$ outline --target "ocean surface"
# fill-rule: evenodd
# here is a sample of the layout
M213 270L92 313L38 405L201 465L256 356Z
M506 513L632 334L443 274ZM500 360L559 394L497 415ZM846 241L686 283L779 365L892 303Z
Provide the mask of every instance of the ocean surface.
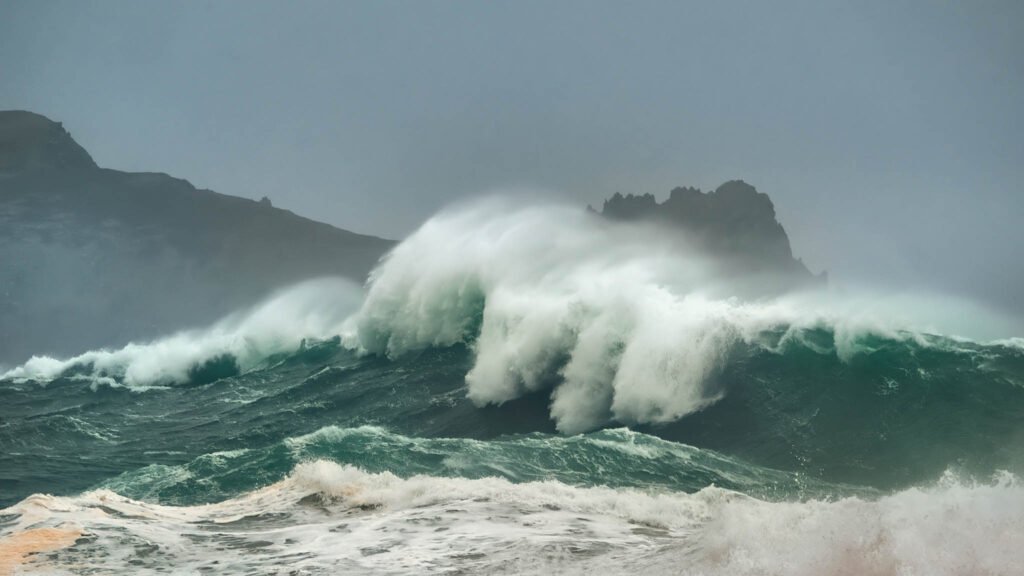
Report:
M723 279L710 264L678 247L654 252L642 230L606 225L570 210L485 206L448 212L427 223L383 261L365 287L332 278L306 282L226 319L150 342L59 359L40 356L0 373L0 574L796 574L905 575L1020 574L1024 556L1024 339L958 336L928 323L930 317L979 319L970 309L924 296L837 296L828 290L752 295L758 279Z

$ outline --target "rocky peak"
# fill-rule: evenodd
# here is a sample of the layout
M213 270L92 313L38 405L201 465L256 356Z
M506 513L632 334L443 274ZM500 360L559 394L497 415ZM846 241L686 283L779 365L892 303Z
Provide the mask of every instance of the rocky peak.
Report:
M770 198L742 180L735 180L724 183L712 192L705 193L694 187L677 187L671 191L668 199L660 203L651 194L637 195L617 193L604 203L601 215L616 220L640 220L654 222L680 230L702 248L714 255L738 262L746 269L775 271L810 276L804 264L793 257L788 236L776 217L774 206Z
M79 144L75 142L59 121L55 122L41 115L25 111L0 111L0 174L8 174L46 170L70 171L96 169L96 164L90 156Z

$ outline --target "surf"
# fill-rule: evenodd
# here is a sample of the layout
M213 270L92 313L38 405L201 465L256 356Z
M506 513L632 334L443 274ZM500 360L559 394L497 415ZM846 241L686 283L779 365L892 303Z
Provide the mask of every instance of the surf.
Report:
M778 278L721 267L687 242L654 227L606 221L575 209L491 199L441 213L387 254L362 287L340 279L319 279L273 294L263 304L167 337L62 359L38 356L0 375L0 547L0 568L62 572L83 564L117 572L154 573L168 566L230 574L297 568L312 571L539 573L572 571L679 573L682 564L693 574L907 574L1004 573L1020 563L1021 462L1014 443L1024 435L1024 344L986 309L941 296L789 285Z
M1018 543L1024 535L1024 522L1017 513L1024 505L1024 491L1015 477L1004 473L984 482L962 480L949 473L933 484L878 498L770 502L712 486L691 494L573 486L554 481L514 483L498 478L465 479L419 475L403 478L387 472L373 473L328 461L316 460L298 465L284 480L215 504L171 507L129 499L103 489L72 497L34 496L0 512L7 520L0 530L9 539L30 529L76 531L90 535L49 558L39 558L23 568L61 573L83 563L115 573L150 573L172 565L183 570L229 574L280 570L448 573L452 571L541 574L553 571L579 573L730 574L912 574L1011 573L1024 559Z

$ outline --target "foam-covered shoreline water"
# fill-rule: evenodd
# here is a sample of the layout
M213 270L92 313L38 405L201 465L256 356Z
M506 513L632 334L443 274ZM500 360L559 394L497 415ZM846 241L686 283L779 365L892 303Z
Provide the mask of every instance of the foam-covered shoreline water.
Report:
M36 495L2 511L5 537L34 526L73 529L83 533L74 545L25 566L26 572L71 573L80 565L111 573L155 574L173 566L177 572L333 574L342 569L367 573L588 573L759 574L905 574L909 575L1010 574L1023 563L1024 491L1013 476L1005 473L987 483L962 483L949 474L933 486L912 489L872 500L846 498L833 501L766 502L712 486L692 494L601 488L579 488L551 481L516 484L493 478L471 479L418 476L403 479L388 473L373 474L324 460L300 464L285 480L233 499L203 506L169 507L127 499L105 489L64 498Z

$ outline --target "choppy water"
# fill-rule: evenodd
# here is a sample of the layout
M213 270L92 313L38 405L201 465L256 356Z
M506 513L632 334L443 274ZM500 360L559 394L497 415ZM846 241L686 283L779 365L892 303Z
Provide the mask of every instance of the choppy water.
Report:
M736 298L692 288L709 284L706 272L680 279L681 256L631 253L622 237L594 248L594 225L557 216L544 241L560 248L555 255L530 244L547 220L531 213L487 219L476 213L438 219L408 240L378 269L366 292L338 280L309 283L211 327L117 350L89 352L72 359L36 358L0 378L0 507L0 572L92 574L563 573L799 574L1015 574L1024 560L1024 343L1014 339L982 343L869 319L859 309L822 303L817 297ZM516 224L533 219L533 227L520 233Z

